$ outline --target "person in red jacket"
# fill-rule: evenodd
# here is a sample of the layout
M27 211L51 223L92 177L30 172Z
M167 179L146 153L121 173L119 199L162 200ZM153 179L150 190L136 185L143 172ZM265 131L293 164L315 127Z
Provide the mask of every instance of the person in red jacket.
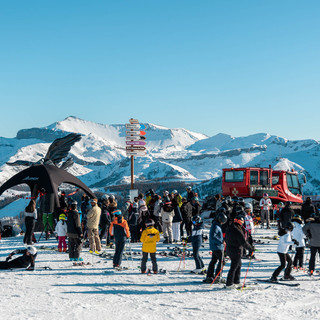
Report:
M115 246L115 253L113 259L113 267L115 268L119 268L121 264L122 260L122 255L124 248L126 240L130 238L130 233L128 224L126 220L122 217L122 213L121 210L117 210L112 212L114 216L114 218L109 228L110 236L114 236Z

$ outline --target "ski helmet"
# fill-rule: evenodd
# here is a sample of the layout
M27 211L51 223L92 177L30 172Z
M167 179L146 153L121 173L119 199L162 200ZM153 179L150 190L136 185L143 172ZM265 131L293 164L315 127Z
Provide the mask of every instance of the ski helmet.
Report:
M246 203L245 206L245 210L251 210L252 212L253 208L251 203Z
M64 214L60 214L59 216L59 220L65 220L66 219L66 215Z
M166 196L170 195L169 194L169 191L166 190L166 192L165 190L163 194Z
M239 215L235 217L234 222L235 223L241 226L244 224L244 219L242 215Z
M79 203L75 200L74 200L70 203L73 205L77 205Z
M174 190L170 193L173 194L178 194L178 191L176 190Z
M27 246L26 248L29 253L34 256L35 255L37 254L37 251L35 247L30 245L31 246Z
M228 218L227 217L225 213L221 210L220 213L219 211L216 217L216 221L220 223L221 224L222 224L226 223Z
M231 196L227 196L226 199L227 202L232 202L232 200Z
M192 187L191 186L187 186L186 190L189 191L193 190L192 189Z
M201 216L197 215L198 216L194 216L192 222L194 224L201 224L202 223L202 219Z
M288 221L286 225L286 229L290 231L292 231L294 227L295 226L291 223L293 222Z
M104 200L108 200L109 199L109 195L105 194L103 195L102 195L101 199Z
M155 223L154 220L150 219L148 219L145 224L146 227L149 227L154 226Z

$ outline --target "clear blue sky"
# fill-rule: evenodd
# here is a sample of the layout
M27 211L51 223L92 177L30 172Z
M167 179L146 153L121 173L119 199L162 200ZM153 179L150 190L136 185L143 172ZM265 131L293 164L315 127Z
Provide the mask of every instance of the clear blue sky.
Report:
M182 127L211 136L220 132L241 136L261 132L266 132L292 139L314 138L320 141L320 61L320 0L276 0L129 0L125 1L51 0L16 0L0 2L0 97L1 115L0 136L14 137L19 129L45 126L71 115L96 122L110 124L127 122L129 117L136 117L142 122L149 122L171 127Z

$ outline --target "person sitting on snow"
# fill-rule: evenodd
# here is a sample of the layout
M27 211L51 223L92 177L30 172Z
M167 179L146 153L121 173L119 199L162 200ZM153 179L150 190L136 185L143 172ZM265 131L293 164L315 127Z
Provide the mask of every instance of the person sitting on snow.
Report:
M37 251L35 247L33 246L29 246L25 249L17 249L10 253L6 259L6 261L0 261L0 269L4 269L23 268L27 268L28 272L34 270L35 264L35 260L37 255ZM12 260L11 260L14 254L21 254L23 255L19 257Z

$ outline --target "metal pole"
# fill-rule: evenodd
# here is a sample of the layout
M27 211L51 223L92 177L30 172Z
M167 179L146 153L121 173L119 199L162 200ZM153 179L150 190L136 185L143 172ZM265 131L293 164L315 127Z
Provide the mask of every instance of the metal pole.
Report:
M135 189L134 188L134 156L131 156L131 190Z

